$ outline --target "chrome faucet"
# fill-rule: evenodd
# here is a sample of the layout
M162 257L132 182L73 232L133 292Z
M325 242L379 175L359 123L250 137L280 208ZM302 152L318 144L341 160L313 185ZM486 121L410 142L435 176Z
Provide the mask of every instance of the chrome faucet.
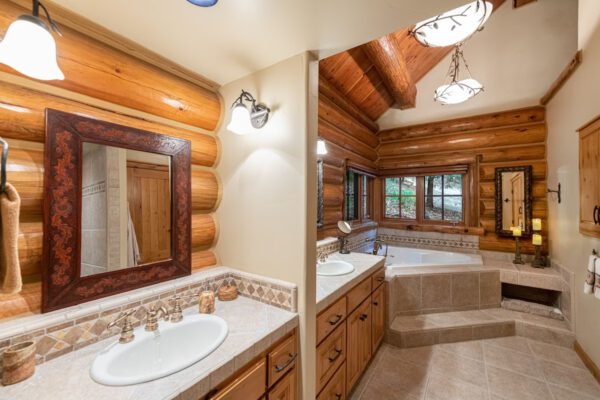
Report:
M145 330L151 332L157 331L159 326L158 322L160 318L167 319L169 318L169 314L165 307L158 308L153 304L147 312Z
M328 257L327 253L325 251L321 251L320 253L319 251L317 258L319 263L321 263L321 264L326 262Z
M380 249L382 249L382 244L381 240L377 240L379 239L375 240L374 239L373 246L373 254L376 255L377 255Z
M108 330L112 328L118 324L122 320L124 320L119 340L119 343L124 344L128 343L134 340L135 336L133 326L130 319L131 315L135 313L138 310L134 308L126 312L123 312L118 315L116 319L109 323L106 328Z

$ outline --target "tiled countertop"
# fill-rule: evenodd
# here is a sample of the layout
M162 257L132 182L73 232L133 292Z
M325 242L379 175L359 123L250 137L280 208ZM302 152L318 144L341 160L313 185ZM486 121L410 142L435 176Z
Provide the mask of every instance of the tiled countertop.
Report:
M385 257L361 253L352 253L345 255L337 252L332 254L327 258L330 260L342 260L350 263L355 267L355 271L347 275L333 276L321 276L317 275L317 314L332 304L346 292L378 269L384 266L385 261Z
M114 338L105 340L40 365L36 369L36 373L32 378L15 385L4 387L0 386L0 400L29 400L33 399L56 400L93 400L97 399L126 400L161 400L165 399L196 400L229 377L258 355L296 327L298 323L297 314L241 296L234 301L228 302L216 302L216 314L228 322L229 334L223 344L209 356L193 365L175 374L147 383L122 387L111 387L98 384L90 378L89 369L98 352L113 342ZM197 312L195 308L189 308L184 314Z

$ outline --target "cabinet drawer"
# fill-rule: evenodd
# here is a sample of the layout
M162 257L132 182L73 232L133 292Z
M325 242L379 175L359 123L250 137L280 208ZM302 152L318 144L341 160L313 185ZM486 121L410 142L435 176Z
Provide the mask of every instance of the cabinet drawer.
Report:
M376 272L372 275L372 290L376 290L385 280L385 270L386 269L382 268Z
M317 317L317 343L319 343L346 319L346 297L344 296Z
M266 381L267 368L265 359L261 359L260 361L245 371L237 378L225 387L217 392L216 394L207 396L207 399L212 400L255 400L261 398L265 393L266 389L265 385Z
M319 395L316 400L345 400L346 396L346 390L345 386L346 382L346 366L344 362L334 375L330 381Z
M343 364L346 358L346 325L345 322L338 326L334 332L317 347L317 393L323 388L334 374L337 369Z
M349 313L353 311L357 307L370 295L371 291L371 276L360 283L350 291L348 292L347 297L347 312Z
M270 387L275 383L291 369L295 366L298 355L296 343L296 335L294 334L285 340L268 354L268 365L269 369L268 374L268 386Z
M268 400L297 400L297 368L293 367L288 374L276 384L271 390L268 395Z

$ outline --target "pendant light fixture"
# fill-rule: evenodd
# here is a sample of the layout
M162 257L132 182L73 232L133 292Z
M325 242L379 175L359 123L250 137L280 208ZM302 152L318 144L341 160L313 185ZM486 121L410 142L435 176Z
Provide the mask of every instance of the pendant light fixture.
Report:
M434 100L443 104L458 104L466 101L483 91L483 85L476 80L472 78L462 50L460 46L456 46L447 76L449 83L441 86L435 91ZM460 80L460 70L461 64L463 65L468 77Z
M202 7L211 7L217 4L218 0L188 0L189 3Z
M232 132L239 135L244 135L250 133L255 129L261 129L267 122L269 117L270 109L262 104L258 104L254 97L249 93L243 90L241 94L236 100L232 106L232 111L230 123L228 124L227 129ZM247 105L243 103L250 103Z
M58 27L51 18L47 10L38 0L33 0L33 6L32 15L22 15L12 22L0 44L0 63L5 64L25 75L38 80L63 80L64 76L57 63L56 44L51 32L53 30L62 36ZM49 22L50 28L39 16L39 8L43 9Z
M493 6L491 2L483 0L477 0L470 3L421 22L416 25L410 33L422 44L429 47L441 47L455 45L464 41L476 32L481 30L493 10Z

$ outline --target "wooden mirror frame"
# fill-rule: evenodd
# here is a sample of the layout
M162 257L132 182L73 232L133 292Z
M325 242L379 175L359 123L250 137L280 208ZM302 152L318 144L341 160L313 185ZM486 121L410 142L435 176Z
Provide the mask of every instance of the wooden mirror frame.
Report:
M532 188L532 165L527 166L507 167L495 168L495 202L496 224L496 235L503 237L513 237L512 231L508 230L503 230L503 226L502 224L503 218L502 203L503 205L502 192L502 173L509 172L524 172L524 189L525 203L524 207L525 221L525 225L521 236L528 237L532 235L532 205L533 201Z
M191 274L191 145L189 141L54 110L46 109L46 127L44 189L44 225L42 295L42 313L55 310ZM82 151L84 142L93 143L165 155L171 157L171 236L172 250L171 259L137 267L103 273L81 278Z

